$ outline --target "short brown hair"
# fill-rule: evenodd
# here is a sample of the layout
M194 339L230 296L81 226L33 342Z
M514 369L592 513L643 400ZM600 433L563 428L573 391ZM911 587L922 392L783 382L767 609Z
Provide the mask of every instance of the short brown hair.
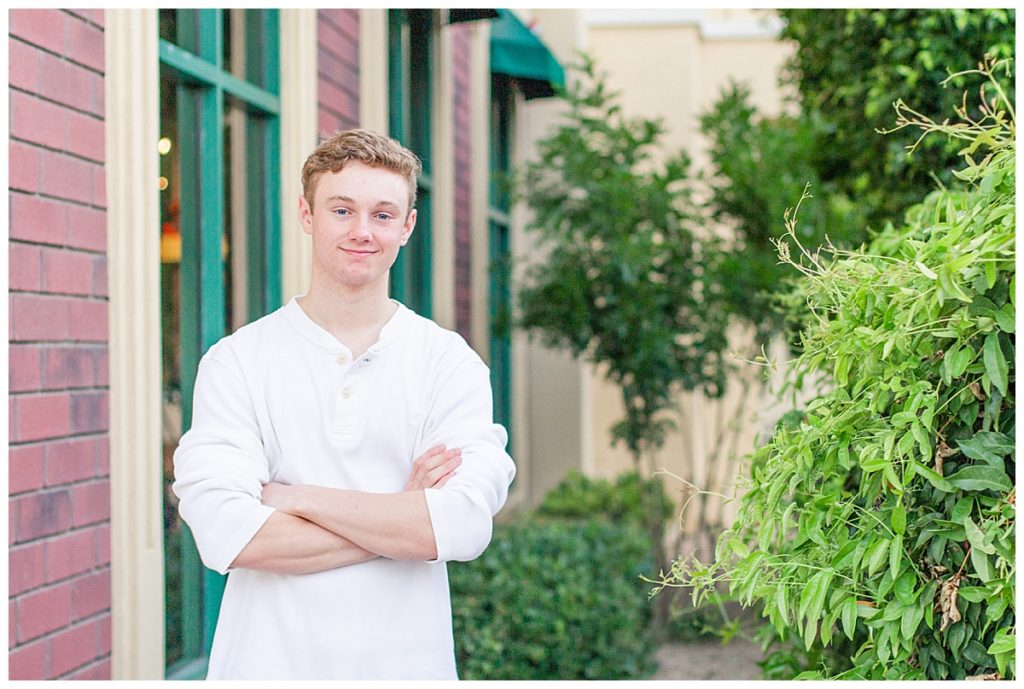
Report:
M312 209L317 177L324 172L338 172L350 161L357 161L369 166L386 169L402 176L409 185L409 213L415 205L418 174L422 173L422 165L417 156L395 139L364 129L352 129L337 132L322 142L305 161L301 177L303 194Z

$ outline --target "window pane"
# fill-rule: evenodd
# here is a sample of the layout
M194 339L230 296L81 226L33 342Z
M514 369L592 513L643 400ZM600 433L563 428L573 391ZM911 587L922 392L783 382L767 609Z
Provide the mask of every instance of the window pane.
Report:
M232 332L248 322L247 276L247 234L246 209L249 192L248 170L246 157L249 146L247 140L247 112L235 104L225 105L224 122L224 164L225 178L224 221L225 233L224 244L225 266L226 332Z

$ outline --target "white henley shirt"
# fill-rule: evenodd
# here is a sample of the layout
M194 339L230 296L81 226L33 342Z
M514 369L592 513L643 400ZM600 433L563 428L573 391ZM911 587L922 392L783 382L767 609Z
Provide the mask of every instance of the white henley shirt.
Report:
M438 443L462 450L462 463L444 487L424 491L438 554L437 561L400 561L382 558L313 574L287 575L237 568L228 575L209 662L207 679L457 679L446 561L477 558L490 541L493 517L503 505L516 468L506 452L507 430L493 422L489 369L461 337L400 305L376 342L358 361L333 335L313 322L293 298L286 306L222 339L203 356L197 375L191 428L182 438L173 460L180 514L191 529L204 565L222 574L275 510L260 503L262 484L271 481L393 494L403 490L415 458Z

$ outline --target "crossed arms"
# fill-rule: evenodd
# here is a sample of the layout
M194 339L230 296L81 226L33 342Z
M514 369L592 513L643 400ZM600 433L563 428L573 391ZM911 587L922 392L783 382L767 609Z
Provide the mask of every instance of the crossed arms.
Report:
M416 460L403 492L394 494L378 494L308 485L291 486L278 483L264 484L261 503L276 510L234 560L231 568L244 568L291 574L306 574L363 562L380 556L408 560L433 560L437 558L437 548L424 493L424 488L439 488L447 482L461 462L460 450L435 446Z

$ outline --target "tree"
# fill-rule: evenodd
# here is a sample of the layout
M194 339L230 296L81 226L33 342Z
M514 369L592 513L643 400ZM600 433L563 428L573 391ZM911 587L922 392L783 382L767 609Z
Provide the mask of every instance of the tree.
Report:
M606 367L608 379L620 387L626 417L612 428L613 441L626 444L638 472L650 477L652 453L660 447L672 423L667 414L679 389L700 390L713 398L722 394L725 383L726 314L721 303L721 286L715 282L722 256L713 237L700 235L701 219L691 196L687 157L681 152L660 161L655 157L663 127L657 120L626 118L590 59L573 69L580 76L562 96L569 109L564 122L538 144L538 159L525 165L517 178L517 193L528 205L534 215L527 229L534 234L546 257L527 268L519 293L519 326L539 334L548 346L566 347L575 355ZM645 497L656 567L667 572L668 562L664 549L665 514L657 495L661 481L653 481ZM656 612L656 625L663 625L667 617L667 599Z
M893 119L892 105L900 95L917 104L923 115L940 121L962 103L963 76L946 82L948 65L954 70L971 68L977 56L1012 57L1014 46L1014 10L997 9L939 10L788 9L779 11L786 24L781 37L794 41L795 51L781 77L795 94L800 113L768 117L749 104L749 88L732 83L701 117L702 132L709 140L713 171L709 178L711 216L735 228L737 238L730 260L745 270L729 267L734 279L726 282L728 309L758 329L761 340L773 332L798 331L801 324L788 324L776 307L777 297L796 274L792 267L776 261L771 242L783 234L782 213L809 183L818 201L802 213L796 233L807 246L818 247L827 239L840 248L857 248L890 224L900 225L904 211L932 189L936 179L949 186L957 159L956 144L940 137L927 138L909 157L904 148L913 143L915 134L904 130L885 137L880 133ZM1013 99L1012 80L996 75L1009 98Z

